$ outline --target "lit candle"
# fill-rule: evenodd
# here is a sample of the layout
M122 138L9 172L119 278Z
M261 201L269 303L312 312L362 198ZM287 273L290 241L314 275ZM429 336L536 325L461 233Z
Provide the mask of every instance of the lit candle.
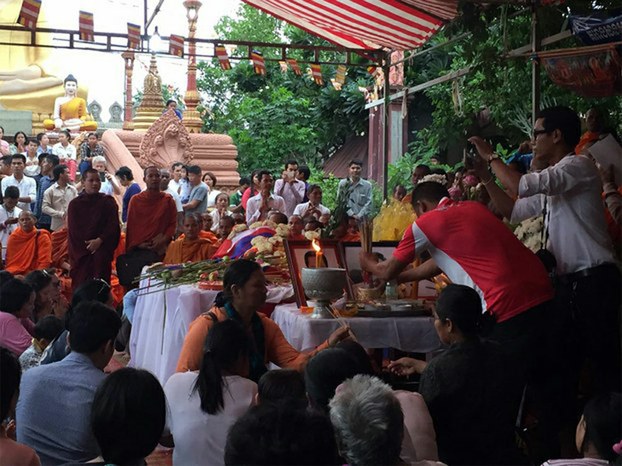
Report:
M319 242L314 238L312 241L312 246L316 252L315 259L315 267L316 269L321 267L323 253L322 252Z

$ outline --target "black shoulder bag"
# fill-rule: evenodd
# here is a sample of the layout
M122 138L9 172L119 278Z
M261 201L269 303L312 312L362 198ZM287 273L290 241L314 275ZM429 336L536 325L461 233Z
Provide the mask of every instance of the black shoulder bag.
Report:
M551 251L547 249L547 247L549 236L549 222L547 208L547 204L548 196L545 196L542 214L543 214L543 228L541 232L541 248L536 253L536 255L544 265L551 280L555 280L556 272L557 262L555 257Z

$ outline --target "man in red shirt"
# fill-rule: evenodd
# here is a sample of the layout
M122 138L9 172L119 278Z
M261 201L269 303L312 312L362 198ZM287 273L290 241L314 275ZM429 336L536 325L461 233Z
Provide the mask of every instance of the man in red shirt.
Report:
M477 291L481 298L483 310L488 312L495 321L489 337L502 343L509 356L516 360L521 369L528 370L539 345L544 309L554 294L551 282L543 265L537 257L519 241L507 227L482 205L476 202L455 202L450 199L446 188L435 182L418 183L413 192L412 203L418 218L406 232L391 258L379 263L375 255L368 253L361 253L361 265L363 269L382 279L388 280L395 279L421 252L428 251L432 259L415 269L403 273L399 280L407 280L429 278L443 271L453 283L469 286Z

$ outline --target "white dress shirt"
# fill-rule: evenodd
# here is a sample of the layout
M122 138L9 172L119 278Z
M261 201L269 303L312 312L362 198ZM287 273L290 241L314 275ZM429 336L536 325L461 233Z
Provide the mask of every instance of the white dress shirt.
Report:
M312 209L313 207L310 201L304 203L298 204L293 211L293 215L297 215L304 218L308 210ZM330 215L330 209L320 204L314 207L320 212L320 215Z
M217 232L221 218L225 216L231 216L233 212L227 211L226 210L223 216L220 215L219 211L215 208L210 214L212 218L212 226L211 230L214 232Z
M6 253L9 235L18 227L17 223L13 224L7 225L0 231L0 241L1 245L2 253L1 252L3 262L6 258ZM15 207L12 211L7 211L4 205L0 205L0 224L4 224L5 221L10 219L17 218L22 211L19 207Z
M306 187L304 182L295 179L293 183L286 182L282 179L275 180L274 189L274 193L282 197L285 202L285 210L281 212L289 218L293 213L297 205L303 201Z
M246 212L246 223L250 225L255 222L266 219L261 217L261 213L259 209L262 203L262 196L261 193L249 198L247 203ZM283 213L285 212L285 203L283 197L273 194L271 194L269 198L268 203L270 210L277 210Z
M51 187L46 190L43 195L42 210L43 213L49 215L51 218L51 230L55 231L61 228L65 225L65 217L69 204L78 194L76 188L73 186L68 184L63 188L58 185L58 183L54 183Z
M530 173L522 176L519 183L519 199L515 202L510 221L514 223L542 214L544 195L547 195L547 222L549 230L549 239L547 247L555 256L557 263L557 272L561 275L575 272L607 263L615 263L611 242L606 225L603 203L601 197L601 180L595 164L584 155L568 155L554 165L538 173Z
M64 159L76 160L77 154L76 147L69 143L65 148L60 142L53 146L52 150L53 154L58 156L62 164Z
M175 201L176 209L178 213L183 212L183 208L179 194L173 189L171 187L169 181L169 185L167 188L164 192L165 192L171 195Z
M3 196L7 187L12 186L18 187L20 193L20 197L30 197L31 202L30 203L18 202L17 206L23 210L30 211L30 204L32 203L36 203L36 193L37 191L36 182L32 177L25 176L19 181L15 179L14 175L12 175L1 179L0 186Z

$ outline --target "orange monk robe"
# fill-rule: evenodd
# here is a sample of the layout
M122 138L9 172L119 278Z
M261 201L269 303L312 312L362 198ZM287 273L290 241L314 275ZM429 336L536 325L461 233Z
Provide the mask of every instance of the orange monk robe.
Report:
M218 242L219 240L218 236L214 233L210 231L202 230L199 233L199 238L207 239L214 243Z
M52 253L52 266L58 268L62 268L63 261L69 263L68 250L68 234L66 226L65 226L51 233Z
M177 211L174 200L168 193L160 192L144 191L132 197L129 203L126 227L127 236L126 241L126 251L129 251L142 243L148 242L158 235L162 233L168 238L172 238L176 230L177 224Z
M15 275L24 275L31 271L49 268L52 262L52 247L50 233L45 230L39 230L35 228L30 232L26 234L19 226L9 237L7 246L6 261L5 269Z
M115 308L122 302L124 297L125 291L124 287L120 284L118 278L116 274L116 260L119 255L123 254L126 249L126 233L121 232L120 236L119 243L113 254L112 269L110 284L111 288L111 294L113 298L113 304Z
M166 264L178 264L188 262L194 262L208 259L211 257L212 249L212 242L203 238L199 238L193 241L184 238L180 238L170 243L168 247L163 262Z
M360 233L357 233L359 232L353 233L349 231L341 238L339 238L340 241L345 242L361 242Z
M586 131L582 136L579 142L575 148L575 154L580 154L587 144L595 142L599 140L601 133L598 132Z

